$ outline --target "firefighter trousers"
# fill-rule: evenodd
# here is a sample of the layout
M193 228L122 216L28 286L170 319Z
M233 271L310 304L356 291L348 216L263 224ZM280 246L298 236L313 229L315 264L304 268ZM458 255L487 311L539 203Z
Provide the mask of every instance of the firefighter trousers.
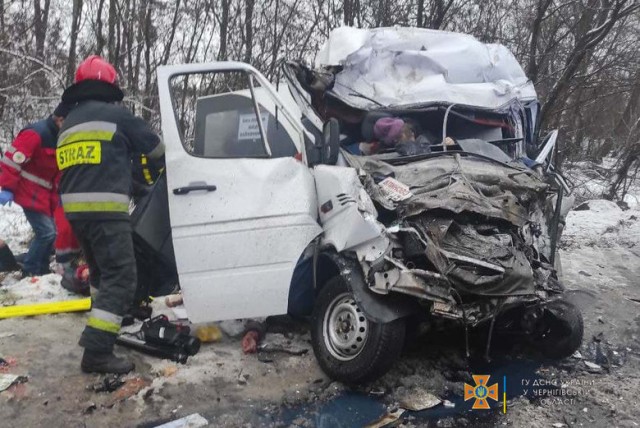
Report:
M131 225L129 220L70 220L73 230L80 243L90 270L91 284L99 290L95 296L86 326L80 338L79 344L88 350L101 353L108 353L112 352L121 324L123 316L127 313L132 303L137 281L136 265L132 237Z

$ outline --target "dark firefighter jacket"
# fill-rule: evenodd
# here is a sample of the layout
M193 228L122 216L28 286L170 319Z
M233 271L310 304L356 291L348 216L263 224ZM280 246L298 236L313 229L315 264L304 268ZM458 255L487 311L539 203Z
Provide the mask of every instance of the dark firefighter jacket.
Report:
M128 219L129 204L132 187L132 161L135 153L144 154L151 159L160 159L164 153L164 146L160 139L144 120L135 116L122 105L93 100L80 102L67 117L59 135L56 156L58 166L62 174L60 185L61 198L65 213L69 219Z

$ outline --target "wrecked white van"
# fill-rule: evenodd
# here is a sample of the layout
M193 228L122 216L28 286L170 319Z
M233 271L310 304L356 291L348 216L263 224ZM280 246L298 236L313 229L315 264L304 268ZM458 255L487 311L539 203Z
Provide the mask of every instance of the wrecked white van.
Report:
M561 358L572 354L582 342L582 314L566 298L554 264L563 217L569 208L570 190L552 163L557 131L538 142L536 123L538 108L535 91L512 55L503 46L482 44L470 36L438 31L393 28L369 30L341 29L334 33L313 68L293 61L283 67L290 85L277 89L250 65L233 62L164 66L158 72L163 135L167 146L166 172L148 195L139 200L133 216L141 289L157 288L159 284L179 282L189 319L196 322L286 314L311 315L313 349L322 368L330 377L353 384L373 379L389 369L402 350L408 323L460 323L467 334L484 335L487 355L493 335L508 333L533 341L545 356ZM411 123L413 138L391 145L378 144L374 124L383 117ZM377 144L377 150L363 154L362 145Z

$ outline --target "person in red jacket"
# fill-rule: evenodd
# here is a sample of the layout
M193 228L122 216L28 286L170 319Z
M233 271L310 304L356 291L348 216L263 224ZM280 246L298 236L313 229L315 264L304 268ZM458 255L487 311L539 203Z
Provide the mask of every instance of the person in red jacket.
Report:
M35 236L24 259L22 269L25 276L42 275L50 272L49 261L56 235L56 230L53 214L59 203L57 184L59 180L59 172L56 160L57 134L70 108L62 102L48 118L34 123L21 130L0 161L0 205L15 202L23 208L24 213L34 232Z

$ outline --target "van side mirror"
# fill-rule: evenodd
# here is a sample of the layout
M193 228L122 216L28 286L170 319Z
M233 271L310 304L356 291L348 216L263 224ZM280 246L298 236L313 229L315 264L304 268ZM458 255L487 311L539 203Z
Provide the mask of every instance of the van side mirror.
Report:
M323 137L321 150L322 164L335 165L338 159L340 144L340 132L338 119L331 118L324 124L323 131Z

